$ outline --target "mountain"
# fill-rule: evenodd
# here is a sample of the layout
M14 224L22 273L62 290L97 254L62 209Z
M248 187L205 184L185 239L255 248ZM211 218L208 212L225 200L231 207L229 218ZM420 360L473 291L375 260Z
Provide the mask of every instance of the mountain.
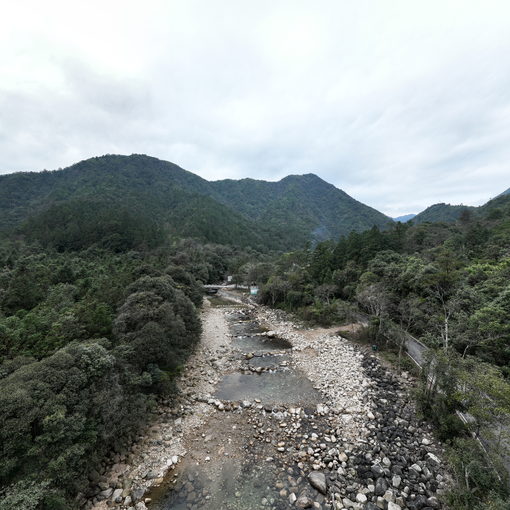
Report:
M286 232L293 239L299 240L301 244L308 240L319 241L336 238L349 234L352 230L363 231L375 225L381 228L387 227L391 220L381 213L357 201L341 190L312 174L290 175L277 182L258 181L251 179L215 181L211 183L215 193L214 198L248 218L252 218L273 230Z
M458 205L454 205L442 203L436 204L429 207L414 217L413 222L417 224L428 222L437 222L452 223L458 220L464 212L472 213L471 215L478 218L482 218L492 213L501 207L506 208L510 205L510 187L495 198L488 201L487 203L477 207L473 206Z
M432 223L437 222L443 222L448 223L457 221L463 212L464 211L473 211L477 208L471 206L457 205L452 205L443 203L439 203L431 206L418 214L413 219L413 223L418 224L428 222Z
M394 221L397 222L405 223L416 217L416 214L411 213L411 214L404 215L397 217L393 218Z
M143 155L107 155L84 160L63 170L36 172L22 172L0 176L0 231L17 231L60 249L69 249L100 236L103 244L129 248L134 235L138 243L153 244L161 234L162 229L176 237L194 237L208 242L277 249L287 249L302 246L308 241L314 242L368 229L375 225L384 229L391 221L388 217L361 203L313 174L288 176L277 183L247 179L210 182L171 163Z

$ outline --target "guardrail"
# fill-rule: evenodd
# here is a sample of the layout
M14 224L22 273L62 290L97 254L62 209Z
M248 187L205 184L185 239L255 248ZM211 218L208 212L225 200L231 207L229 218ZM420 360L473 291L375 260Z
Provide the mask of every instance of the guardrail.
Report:
M421 371L428 358L427 352L431 349L407 332L402 330L398 333L405 335L405 343L406 353L409 357L418 367ZM501 450L501 446L499 442L496 444L489 438L484 437L480 432L473 434L473 438L477 441L479 445L486 454L490 452L497 454L510 477L510 455ZM477 421L474 417L468 413L457 411L457 416L467 425ZM503 424L498 424L496 436L500 434L501 430L505 430L510 436L510 431L509 427Z

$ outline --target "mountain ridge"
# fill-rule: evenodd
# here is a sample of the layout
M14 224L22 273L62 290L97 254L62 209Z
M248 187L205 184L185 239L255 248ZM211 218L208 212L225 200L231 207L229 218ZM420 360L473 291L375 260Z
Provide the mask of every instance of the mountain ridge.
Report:
M376 210L357 201L344 192L314 174L290 175L276 182L264 181L253 179L209 181L172 163L149 156L134 154L129 156L107 155L86 159L64 169L38 172L22 172L0 175L0 230L19 229L31 218L44 213L49 207L56 207L67 202L92 200L115 207L133 210L166 226L173 235L184 237L196 237L206 241L258 246L274 245L277 250L302 246L308 241L316 242L349 234L353 230L365 230L375 226L385 228L392 220ZM61 219L72 221L68 214Z

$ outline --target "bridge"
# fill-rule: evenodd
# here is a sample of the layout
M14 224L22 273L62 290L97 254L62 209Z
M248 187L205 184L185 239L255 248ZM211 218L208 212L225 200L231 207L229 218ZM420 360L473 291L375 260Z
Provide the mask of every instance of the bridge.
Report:
M203 286L207 294L215 294L220 290L234 290L238 289L245 290L249 290L249 287L244 285L232 284L208 284Z

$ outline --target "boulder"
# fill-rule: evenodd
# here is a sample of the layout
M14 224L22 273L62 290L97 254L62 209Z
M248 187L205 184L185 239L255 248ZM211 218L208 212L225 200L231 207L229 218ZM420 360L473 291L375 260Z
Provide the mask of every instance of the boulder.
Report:
M313 471L308 474L308 479L312 487L314 487L316 490L325 495L327 492L327 482L325 474L321 472L317 471Z

